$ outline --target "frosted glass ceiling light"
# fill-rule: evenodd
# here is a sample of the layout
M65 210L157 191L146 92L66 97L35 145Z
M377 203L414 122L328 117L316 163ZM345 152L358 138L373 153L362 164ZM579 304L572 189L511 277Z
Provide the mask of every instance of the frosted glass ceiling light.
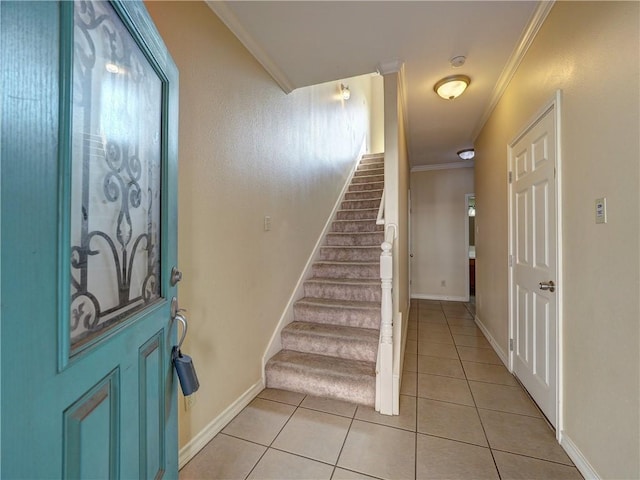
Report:
M474 158L475 157L475 153L474 149L463 149L465 150L458 151L457 154L461 159L465 160L469 160Z
M434 91L441 97L448 100L454 99L461 95L466 89L470 83L470 77L463 75L455 75L453 76L446 77L437 82L434 87Z

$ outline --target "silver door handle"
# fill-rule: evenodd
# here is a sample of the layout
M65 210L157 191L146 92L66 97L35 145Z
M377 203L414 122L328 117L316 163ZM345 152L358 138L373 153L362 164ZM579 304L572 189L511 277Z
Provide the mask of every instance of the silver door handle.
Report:
M180 312L173 317L173 321L178 321L182 324L183 328L181 336L176 349L180 350L183 342L187 334L188 325L186 319Z
M555 285L553 281L550 281L546 282L540 282L539 285L540 290L554 292L555 290Z

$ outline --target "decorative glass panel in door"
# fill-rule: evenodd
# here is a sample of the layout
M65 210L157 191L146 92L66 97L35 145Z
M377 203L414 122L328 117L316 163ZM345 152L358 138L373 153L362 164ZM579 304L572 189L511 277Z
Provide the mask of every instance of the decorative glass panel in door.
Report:
M160 234L161 114L162 82L112 7L106 2L74 2L74 39L72 113L71 252L71 283L70 332L72 352L90 343L160 297Z

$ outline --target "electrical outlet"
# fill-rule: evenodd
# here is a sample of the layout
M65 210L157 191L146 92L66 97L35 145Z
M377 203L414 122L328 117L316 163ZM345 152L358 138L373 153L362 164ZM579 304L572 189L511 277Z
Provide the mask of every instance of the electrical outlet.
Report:
M191 395L184 397L185 407L185 411L188 411L192 409L196 402L196 395L195 393L191 394Z
M265 216L264 219L264 231L270 231L271 229L271 217L269 216Z

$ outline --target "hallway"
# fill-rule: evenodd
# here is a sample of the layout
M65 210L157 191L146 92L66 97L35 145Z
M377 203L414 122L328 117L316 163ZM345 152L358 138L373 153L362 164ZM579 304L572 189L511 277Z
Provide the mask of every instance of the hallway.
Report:
M472 320L473 304L419 300L412 300L400 404L400 415L393 417L379 415L373 409L279 390L264 390L192 460L180 472L180 479L365 479L369 478L390 479L578 479L582 477L556 441L553 433L534 404L503 365Z

